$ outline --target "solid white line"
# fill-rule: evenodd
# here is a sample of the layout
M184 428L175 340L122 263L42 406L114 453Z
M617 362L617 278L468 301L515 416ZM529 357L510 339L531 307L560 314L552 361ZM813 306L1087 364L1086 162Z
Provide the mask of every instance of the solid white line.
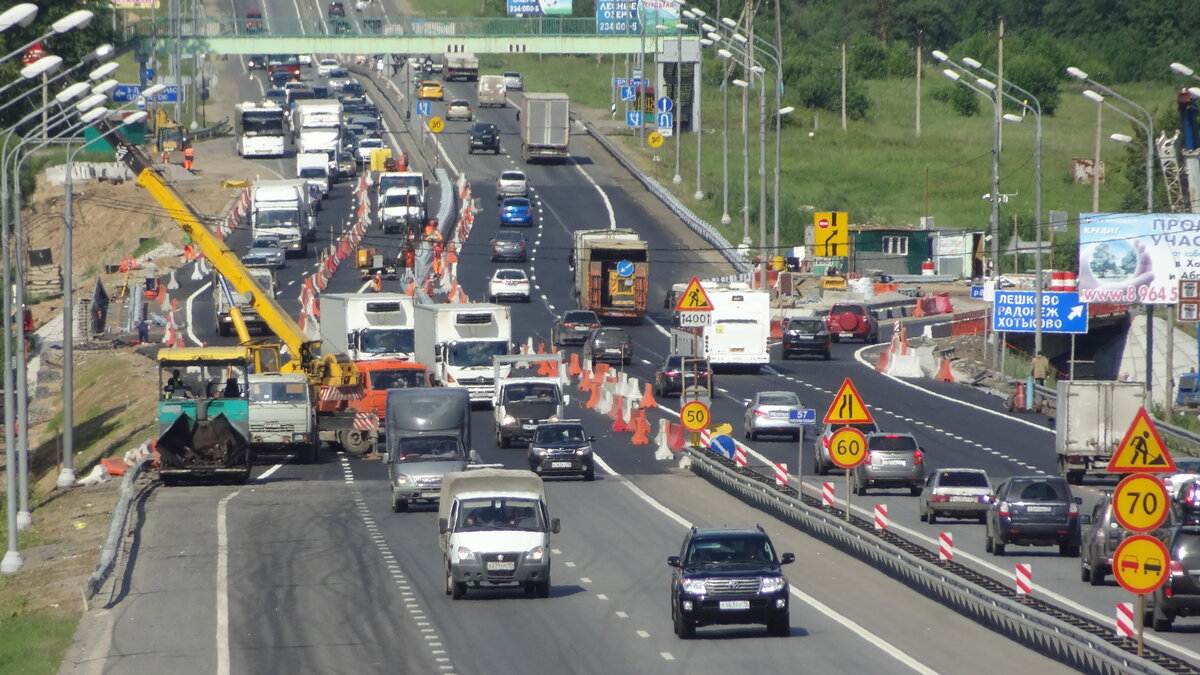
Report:
M229 675L230 671L228 577L229 563L228 529L226 519L227 503L241 491L236 491L219 501L217 509L217 545L216 596L216 621L215 634L217 658L216 675Z
M609 229L616 229L615 213L611 203L606 193L590 175L584 170L580 164L572 160L572 164L599 193L605 205L609 218Z
M811 596L800 591L795 586L789 586L790 594L842 625L899 662L917 672L927 675L936 675L936 671L925 666L885 640L875 635L853 621ZM653 508L687 529L692 528L692 523L682 516L660 503L613 469L597 455L594 459L599 466Z
M193 331L192 311L194 299L201 293L207 291L211 286L211 281L205 283L188 297L185 304L185 312L186 330L189 338L197 347L203 346L203 342L197 337Z

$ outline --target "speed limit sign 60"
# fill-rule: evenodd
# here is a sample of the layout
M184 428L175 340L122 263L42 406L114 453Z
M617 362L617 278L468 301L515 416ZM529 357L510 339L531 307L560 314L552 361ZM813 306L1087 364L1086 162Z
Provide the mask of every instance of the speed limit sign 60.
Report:
M829 455L832 462L837 466L844 469L852 469L862 463L866 456L866 442L865 435L859 430L853 427L843 427L834 432L829 442Z

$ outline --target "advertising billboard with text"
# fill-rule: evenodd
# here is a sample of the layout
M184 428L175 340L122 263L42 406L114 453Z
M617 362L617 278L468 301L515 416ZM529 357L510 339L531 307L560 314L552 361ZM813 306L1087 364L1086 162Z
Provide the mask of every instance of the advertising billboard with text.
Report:
M1168 214L1086 213L1080 215L1078 292L1082 301L1089 303L1102 302L1160 304L1174 304L1177 300L1179 279L1200 279L1200 216L1185 214Z

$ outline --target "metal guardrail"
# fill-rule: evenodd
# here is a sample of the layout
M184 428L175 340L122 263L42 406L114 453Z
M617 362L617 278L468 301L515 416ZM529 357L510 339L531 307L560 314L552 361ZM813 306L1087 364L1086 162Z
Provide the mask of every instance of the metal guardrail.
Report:
M99 591L114 568L120 544L124 536L125 526L136 489L135 483L152 459L152 455L146 455L134 465L127 468L121 483L119 499L113 510L107 535L101 549L101 555L95 571L89 577L82 589L85 601L90 601Z
M754 271L754 267L749 263L738 256L735 249L723 235L680 202L672 193L646 174L613 143L592 125L586 122L582 124L589 135L594 139L684 223L690 229L715 248L732 264L739 274L745 275Z
M988 628L1085 672L1108 674L1182 672L1177 668L1166 668L1146 659L1141 659L1093 633L1037 609L974 584L951 571L889 542L880 536L849 523L841 516L812 506L751 476L744 475L691 448L685 448L694 472L746 502L778 517L801 530L875 567L925 596L936 600Z

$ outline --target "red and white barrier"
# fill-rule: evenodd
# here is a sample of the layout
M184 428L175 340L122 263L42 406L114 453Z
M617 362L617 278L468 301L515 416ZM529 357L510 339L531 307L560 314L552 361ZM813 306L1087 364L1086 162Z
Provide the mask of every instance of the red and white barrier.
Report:
M1125 602L1116 603L1115 626L1115 634L1119 637L1135 637L1135 628L1133 603Z
M939 534L939 549L938 551L939 559L943 561L948 561L952 560L954 555L953 536L951 532L943 532Z
M834 506L835 490L834 485L829 482L822 482L822 502L823 506L832 508Z
M739 443L735 448L734 461L737 466L743 468L747 466L747 457L744 449Z
M777 486L786 486L788 483L787 463L777 463L775 466L775 481Z
M884 531L888 529L888 508L886 504L876 504L874 507L874 528L877 530Z
M1032 594L1033 588L1031 570L1031 565L1027 563L1018 563L1015 567L1015 587L1017 595L1028 595Z

